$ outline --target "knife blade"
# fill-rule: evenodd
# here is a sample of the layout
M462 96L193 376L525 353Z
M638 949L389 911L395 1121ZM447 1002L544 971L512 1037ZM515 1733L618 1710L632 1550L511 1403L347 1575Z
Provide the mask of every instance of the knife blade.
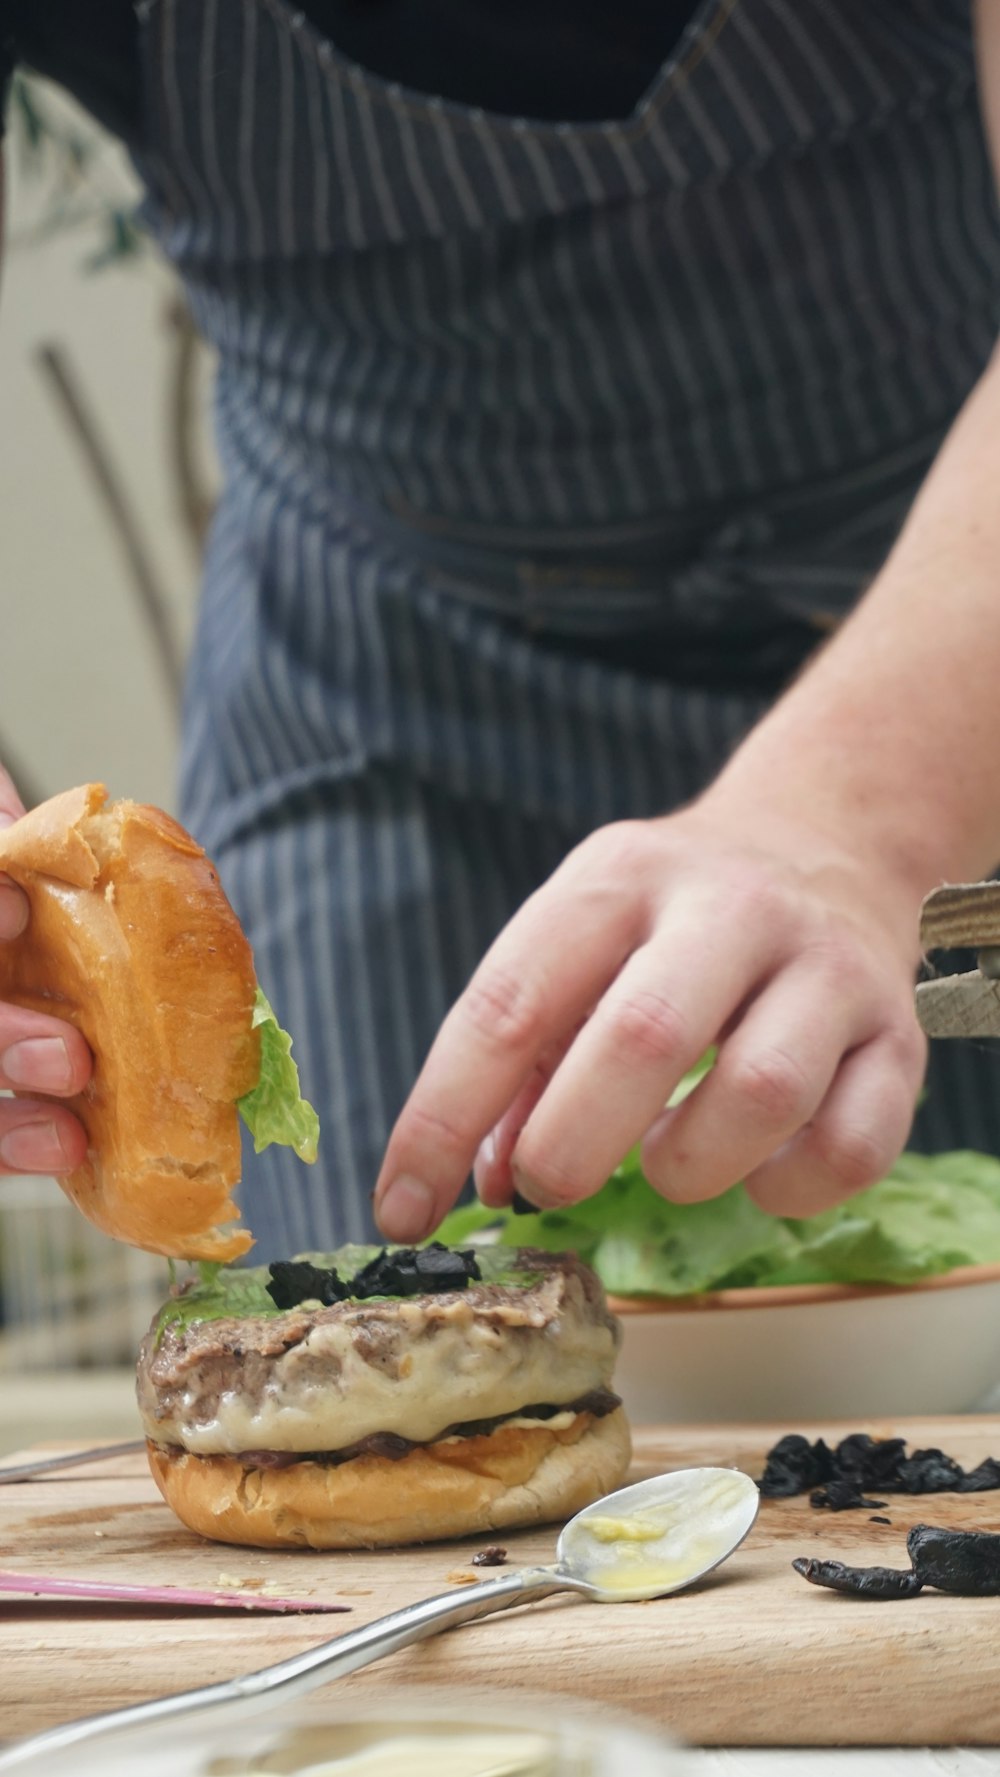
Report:
M0 1485L26 1480L53 1471L128 1454L138 1453L145 1449L145 1440L138 1439L61 1454L32 1460L26 1463L0 1468Z

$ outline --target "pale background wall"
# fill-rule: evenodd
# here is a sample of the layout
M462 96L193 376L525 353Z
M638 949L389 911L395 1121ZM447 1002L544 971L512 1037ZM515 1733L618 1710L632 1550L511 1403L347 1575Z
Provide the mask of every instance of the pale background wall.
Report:
M98 500L84 459L37 364L37 350L53 341L65 349L133 506L183 638L189 635L197 576L196 551L181 521L169 467L167 382L174 364L166 315L175 286L152 253L91 274L84 268L102 238L89 226L36 242L39 219L51 213L52 189L29 177L14 133L7 152L7 240L0 300L0 737L43 795L88 779L104 780L113 793L173 806L177 726L118 541ZM0 1198L0 1290L6 1322L0 1340L0 1450L14 1448L39 1435L134 1435L136 1421L128 1363L166 1283L164 1262L119 1246L88 1227L50 1180L6 1180ZM111 1362L124 1367L79 1398L79 1412L38 1368ZM138 195L124 155L103 138L93 172L103 197ZM92 138L93 127L49 88L39 98Z
M174 796L176 728L130 587L119 545L99 505L77 445L69 434L34 358L39 345L54 340L67 347L133 501L185 635L189 628L197 570L193 549L179 521L167 464L165 382L170 366L166 308L173 285L152 254L91 274L83 268L97 237L86 227L33 245L30 232L52 196L27 177L14 140L7 155L8 216L6 256L0 302L0 734L47 793L86 779L103 779L114 792L171 806ZM133 181L124 156L109 142L101 149L96 175L104 192L130 189ZM62 103L49 89L42 89L46 103Z

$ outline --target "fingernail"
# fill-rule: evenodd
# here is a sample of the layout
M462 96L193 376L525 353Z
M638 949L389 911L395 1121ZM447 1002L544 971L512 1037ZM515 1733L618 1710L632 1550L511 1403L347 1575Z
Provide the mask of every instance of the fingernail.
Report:
M68 1088L73 1076L66 1042L58 1036L23 1039L11 1045L0 1058L0 1066L8 1083L17 1087L26 1087L40 1091L60 1091Z
M513 1205L519 1213L528 1213L552 1209L563 1210L569 1207L565 1201L551 1195L531 1180L521 1167L515 1161L511 1168L514 1191Z
M25 1124L10 1130L0 1140L0 1158L7 1167L28 1172L58 1172L67 1170L67 1159L56 1125L50 1121Z
M378 1208L378 1218L381 1229L390 1239L400 1242L410 1242L420 1240L434 1224L436 1206L433 1191L424 1181L407 1175L400 1175L389 1184L381 1198Z
M491 1131L480 1144L473 1165L473 1180L477 1192L482 1198L484 1189L488 1191L495 1168L497 1146L495 1132Z
M491 1169L495 1167L497 1159L497 1136L495 1129L490 1131L481 1143L477 1153L475 1166L477 1170L481 1167Z

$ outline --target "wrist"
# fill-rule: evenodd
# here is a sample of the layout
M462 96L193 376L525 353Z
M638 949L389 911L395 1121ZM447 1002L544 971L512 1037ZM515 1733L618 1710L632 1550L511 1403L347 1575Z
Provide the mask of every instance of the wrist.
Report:
M916 798L901 793L890 797L866 774L858 779L852 771L833 770L830 760L800 751L791 763L778 761L763 747L759 754L749 742L704 794L697 807L703 813L758 848L794 859L807 874L837 878L855 900L881 905L903 941L918 954L919 909L925 895L944 881L967 880L991 867L968 862L969 853L935 830L932 811Z
M959 688L930 686L926 698L916 696L887 662L882 669L849 633L828 650L749 735L705 795L714 809L744 826L747 819L786 823L856 858L917 902L940 883L975 880L991 873L1000 858L1000 775L992 769L993 738L977 715L975 695L961 697Z

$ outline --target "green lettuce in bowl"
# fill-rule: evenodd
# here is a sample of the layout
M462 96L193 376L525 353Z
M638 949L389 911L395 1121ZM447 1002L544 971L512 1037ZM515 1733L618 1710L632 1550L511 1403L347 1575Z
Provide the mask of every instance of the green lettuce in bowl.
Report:
M809 1220L774 1217L756 1207L741 1184L712 1200L684 1206L666 1201L647 1183L635 1150L596 1195L570 1209L519 1215L471 1203L447 1217L436 1237L458 1244L492 1229L502 1244L572 1250L593 1267L611 1295L675 1297L725 1289L819 1283L907 1284L963 1266L1000 1261L1000 1160L972 1151L959 1151L933 1156L905 1153L885 1179L844 1203Z
M963 1412L983 1401L1000 1384L1000 1159L962 1150L934 1156L906 1153L879 1183L811 1219L772 1217L757 1207L741 1184L710 1201L687 1205L668 1203L645 1180L638 1150L631 1152L596 1196L568 1209L522 1214L471 1204L452 1212L437 1233L445 1241L496 1240L505 1245L573 1250L598 1273L620 1319L621 1343L614 1383L634 1424L765 1422L783 1431L835 1420L889 1424L904 1416ZM704 1067L680 1089L691 1090Z

